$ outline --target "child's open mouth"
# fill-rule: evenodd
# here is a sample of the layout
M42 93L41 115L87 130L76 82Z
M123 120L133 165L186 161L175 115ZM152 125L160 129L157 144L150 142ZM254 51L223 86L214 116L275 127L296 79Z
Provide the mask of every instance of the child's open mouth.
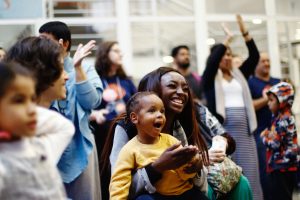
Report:
M155 128L162 128L162 124L164 123L161 122L155 122L154 125Z

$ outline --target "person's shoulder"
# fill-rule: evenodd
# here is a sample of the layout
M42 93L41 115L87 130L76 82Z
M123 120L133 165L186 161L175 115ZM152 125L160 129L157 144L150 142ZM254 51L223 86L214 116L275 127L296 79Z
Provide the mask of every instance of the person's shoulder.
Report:
M278 78L274 77L270 77L270 81L272 84L276 84L280 82L281 80Z
M257 78L255 76L251 75L248 80L249 83L253 83L252 82L257 80Z
M131 151L134 149L139 145L139 143L136 136L134 137L127 142L123 147L125 149Z

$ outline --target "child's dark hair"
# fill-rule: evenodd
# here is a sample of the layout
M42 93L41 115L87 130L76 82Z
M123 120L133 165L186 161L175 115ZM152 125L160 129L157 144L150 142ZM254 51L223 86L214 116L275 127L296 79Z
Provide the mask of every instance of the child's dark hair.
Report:
M147 92L138 92L136 93L132 96L131 97L126 104L126 114L127 120L129 119L130 115L131 112L135 112L140 109L140 99L143 97L151 95L155 95L159 98L156 93L149 91L145 91Z
M13 81L14 81L17 76L18 75L19 75L32 78L33 80L33 76L29 70L28 70L22 66L16 63L14 63L0 62L0 98L2 98L5 94L6 93L8 88Z

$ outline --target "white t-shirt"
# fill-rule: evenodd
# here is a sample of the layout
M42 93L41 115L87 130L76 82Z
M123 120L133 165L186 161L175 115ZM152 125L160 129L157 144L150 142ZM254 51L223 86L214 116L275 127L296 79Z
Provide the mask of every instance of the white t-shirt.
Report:
M241 84L235 79L233 78L230 82L226 80L223 77L222 81L222 85L224 96L225 104L225 108L232 107L243 107L245 106L243 98L243 93Z

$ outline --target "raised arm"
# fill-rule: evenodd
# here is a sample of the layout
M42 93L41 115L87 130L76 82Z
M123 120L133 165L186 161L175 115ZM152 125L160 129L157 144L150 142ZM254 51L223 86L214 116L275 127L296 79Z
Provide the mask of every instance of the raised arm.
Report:
M79 44L77 49L74 55L73 60L75 70L76 80L75 89L76 87L76 98L77 98L80 105L85 109L90 110L95 108L99 106L101 102L102 96L103 87L99 77L94 68L95 67L89 66L88 68L84 68L82 65L82 60L91 54L91 50L95 47L95 42L96 41L92 40L85 44L86 45Z
M75 85L76 91L76 97L79 103L83 108L87 110L91 110L96 108L100 105L102 97L103 87L99 77L94 68L95 67L90 66L86 68L86 76L89 78L86 80L81 82L77 82Z
M211 52L207 60L206 67L203 73L202 78L202 82L203 90L211 89L214 83L215 77L219 68L219 63L220 65L221 60L225 53L227 49L227 48L232 40L233 35L232 34L227 27L223 24L222 25L223 29L226 35L225 39L224 39L223 43L219 44L218 44L212 48Z
M240 31L245 41L248 51L249 55L248 58L244 61L240 68L241 71L244 75L247 81L250 76L250 75L254 74L254 72L259 60L259 52L253 39L249 33L241 16L239 15L238 15L236 16L238 25L239 25Z

